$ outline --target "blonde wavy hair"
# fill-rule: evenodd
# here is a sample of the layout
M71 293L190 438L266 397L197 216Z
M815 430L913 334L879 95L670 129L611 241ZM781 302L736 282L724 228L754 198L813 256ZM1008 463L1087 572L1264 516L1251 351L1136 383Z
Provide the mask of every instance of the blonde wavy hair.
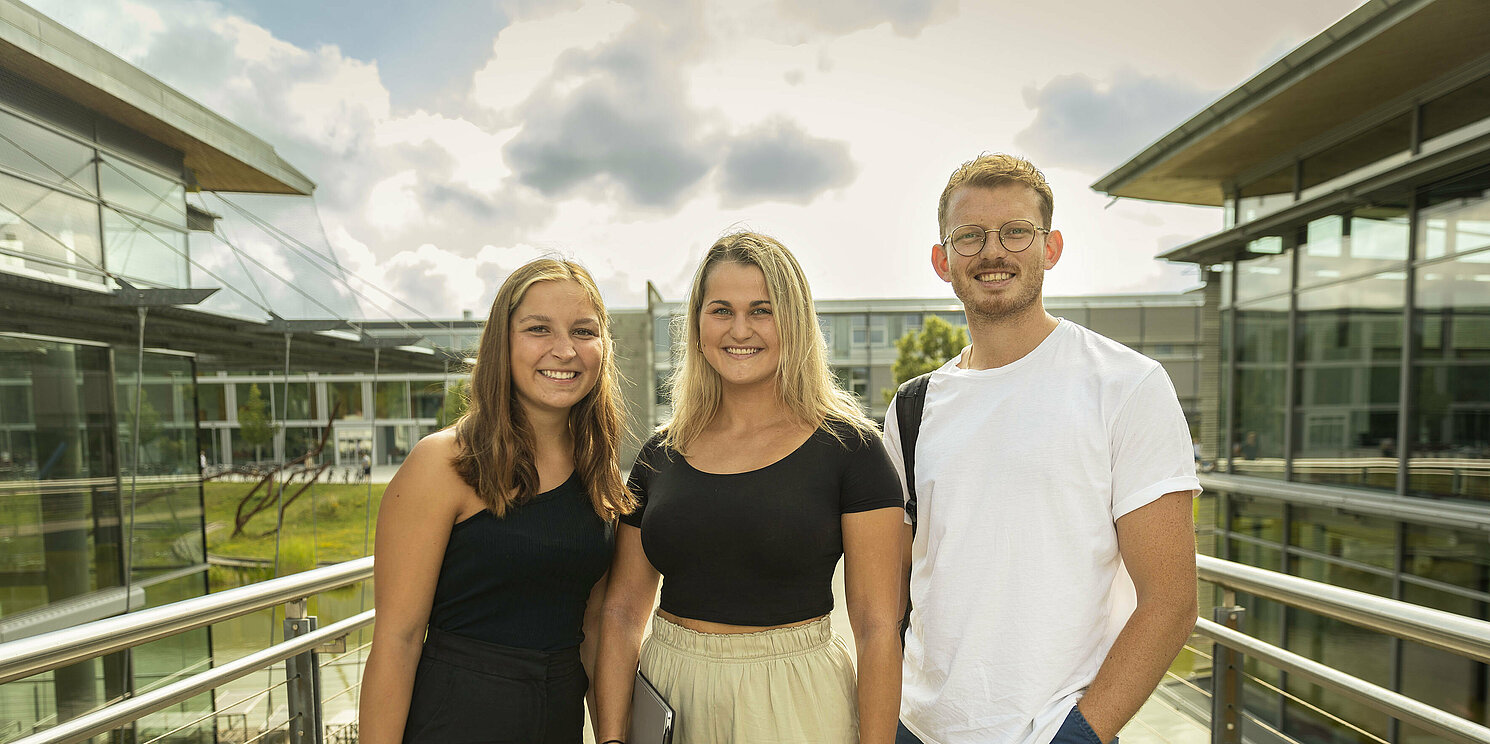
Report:
M797 421L816 428L828 423L841 424L828 429L836 438L849 431L866 440L879 434L876 424L864 415L853 395L839 387L827 363L827 352L808 282L797 260L782 244L767 235L751 232L734 232L719 239L706 252L694 276L687 305L686 327L677 356L681 360L671 379L673 416L659 428L665 446L685 454L689 445L703 432L720 408L723 387L719 376L702 353L699 326L706 282L715 267L729 262L758 267L764 275L780 345L779 363L775 383L777 395Z
M467 395L469 408L454 424L458 450L451 464L493 513L502 518L507 510L538 493L539 481L533 432L521 405L517 402L511 368L511 317L529 289L539 282L568 281L576 283L587 295L598 317L603 349L595 387L569 410L568 424L574 441L575 468L597 514L608 520L635 507L635 501L623 484L618 465L619 443L626 434L613 339L604 303L592 276L577 263L547 258L533 261L514 271L499 288L481 337Z

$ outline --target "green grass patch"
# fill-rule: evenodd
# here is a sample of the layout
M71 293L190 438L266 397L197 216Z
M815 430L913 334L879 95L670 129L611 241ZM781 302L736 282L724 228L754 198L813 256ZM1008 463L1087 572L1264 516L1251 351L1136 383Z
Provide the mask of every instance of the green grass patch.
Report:
M287 507L279 543L280 575L306 570L318 564L344 561L370 554L378 509L386 484L321 484L317 483ZM232 536L237 507L254 484L245 482L208 482L203 485L208 530L207 545L209 554L234 558L274 560L276 548L276 508L271 506L253 517L238 536ZM292 483L285 496L292 494L298 485Z

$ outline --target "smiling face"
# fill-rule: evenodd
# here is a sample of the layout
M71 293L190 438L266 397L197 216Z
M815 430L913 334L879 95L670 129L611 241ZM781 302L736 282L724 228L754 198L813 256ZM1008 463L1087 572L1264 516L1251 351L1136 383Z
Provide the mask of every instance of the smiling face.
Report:
M604 344L601 320L589 297L580 285L572 281L540 281L529 288L510 316L509 325L512 381L516 399L530 416L547 412L565 414L594 388L601 370Z
M943 280L951 282L955 293L963 303L970 320L975 317L986 321L1005 322L1043 314L1042 292L1044 271L1054 267L1061 254L1062 238L1059 231L1038 234L1032 245L1018 253L1007 251L992 232L981 252L971 257L965 257L940 244L933 247L932 259L934 268ZM946 222L949 230L962 225L977 225L993 231L1011 220L1027 220L1040 227L1045 224L1039 198L1033 189L1021 183L1007 183L992 187L959 186L949 198Z
M735 262L725 262L713 266L703 284L703 301L697 320L702 354L727 389L734 386L774 385L780 362L780 344L769 292L763 272L757 266Z

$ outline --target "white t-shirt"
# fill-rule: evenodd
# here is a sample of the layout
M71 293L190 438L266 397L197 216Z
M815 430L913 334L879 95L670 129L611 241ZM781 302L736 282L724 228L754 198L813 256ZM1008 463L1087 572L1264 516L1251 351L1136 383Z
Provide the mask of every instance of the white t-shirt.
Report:
M1063 320L1030 354L1006 366L985 370L959 369L955 358L931 375L916 450L917 530L911 551L912 629L906 639L901 719L925 744L1046 744L1091 682L1137 601L1118 551L1115 520L1169 492L1198 492L1189 432L1170 379L1157 362L1069 321ZM885 444L904 483L898 428L892 405L885 423Z

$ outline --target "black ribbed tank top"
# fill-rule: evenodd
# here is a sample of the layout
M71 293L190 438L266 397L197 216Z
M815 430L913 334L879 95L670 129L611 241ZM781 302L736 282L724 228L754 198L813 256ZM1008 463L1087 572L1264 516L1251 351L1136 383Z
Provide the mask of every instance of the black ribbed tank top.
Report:
M577 646L583 638L581 625L589 592L608 568L613 546L613 528L596 514L576 472L561 485L508 510L502 519L486 509L454 525L443 558L429 620L430 628L504 646L551 651Z

